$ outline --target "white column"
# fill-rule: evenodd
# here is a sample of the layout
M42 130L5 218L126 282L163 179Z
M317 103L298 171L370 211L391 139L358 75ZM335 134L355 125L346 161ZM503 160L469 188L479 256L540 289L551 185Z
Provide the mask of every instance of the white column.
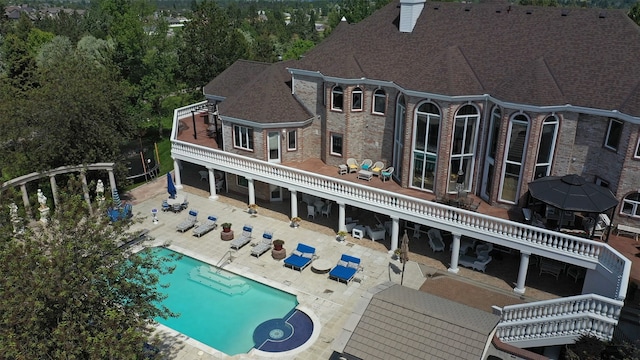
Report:
M54 207L57 207L58 205L59 200L57 188L57 184L55 179L55 175L50 175L50 181L53 198L54 203Z
M83 192L85 200L88 206L89 214L93 216L93 213L91 203L88 186L85 171L81 171L80 174L82 185ZM56 197L54 192L54 204L55 202L55 197Z
M109 181L110 185L110 189L114 189L116 188L116 182L114 174L113 169L109 169L108 172ZM110 190L112 191L114 190Z
M209 199L212 200L217 200L218 198L216 191L216 184L217 180L215 177L214 169L212 168L207 168L208 172L208 176L210 188L210 194Z
M180 168L181 164L180 165L181 160L177 159L174 159L174 182L176 189L181 189L183 188L181 180L181 172Z
M292 189L289 189L291 198L290 197L291 214L291 218L298 217L298 206L297 201L298 203L297 195L297 191Z
M517 282L513 292L520 294L524 294L526 289L525 286L526 279L529 263L530 253L521 252L519 269Z
M461 234L452 234L453 236L453 241L451 247L452 252L451 257L451 264L449 268L448 269L449 272L453 273L457 273L459 272L458 263L459 258L460 244Z
M345 231L347 230L345 222L346 222L346 204L342 202L337 202L338 206L339 217L338 221L339 221L338 227L338 231Z
M32 213L28 195L26 187L26 184L21 184L20 186L22 194L23 203L25 207L26 214L31 218L33 217L33 213Z
M395 251L398 247L399 227L399 218L395 217L391 217L392 223L392 227L390 236L391 238L391 252Z
M248 187L249 197L248 204L255 204L255 192L254 179L250 178L246 178L248 182Z

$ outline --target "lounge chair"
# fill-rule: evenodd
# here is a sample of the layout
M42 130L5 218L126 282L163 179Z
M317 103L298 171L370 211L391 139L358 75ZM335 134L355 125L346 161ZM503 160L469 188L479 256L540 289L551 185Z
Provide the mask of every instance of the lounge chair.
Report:
M386 231L385 231L384 227L380 227L372 228L368 226L365 226L366 234L370 237L372 241L380 240L384 240Z
M353 158L348 158L347 161L348 171L349 173L356 172L359 170L359 165L357 161Z
M176 226L177 231L185 233L184 232L190 229L196 225L197 219L198 211L194 210L190 210L187 218Z
M372 167L373 161L370 159L365 159L360 166L360 169L363 170L370 171L371 167Z
M485 272L487 265L492 261L492 257L487 254L489 253L484 253L477 257L470 256L464 255L459 258L459 264L466 267L483 272Z
M204 223L196 227L193 231L193 236L200 237L215 229L217 226L217 217L215 216L210 215Z
M361 268L360 266L361 260L358 258L344 254L343 254L337 264L329 273L329 278L347 284L353 279L355 275Z
M385 169L385 164L381 161L376 161L372 166L370 170L375 176L380 176L382 171Z
M444 251L445 247L440 231L440 230L433 228L427 232L427 233L429 240L429 244L431 248L434 252L443 251Z
M272 245L272 243L273 233L271 232L265 231L263 234L262 241L258 243L255 247L253 247L250 254L256 257L259 257L264 253L271 249Z
M296 248L288 258L284 259L284 266L289 267L295 270L301 271L305 268L311 263L315 256L315 248L312 247L305 244L299 243Z
M230 248L238 250L250 242L252 237L252 230L253 230L252 226L248 225L244 225L242 234L237 238L231 241Z
M166 199L162 202L161 208L163 212L167 212L167 211L171 210L171 206L168 203Z

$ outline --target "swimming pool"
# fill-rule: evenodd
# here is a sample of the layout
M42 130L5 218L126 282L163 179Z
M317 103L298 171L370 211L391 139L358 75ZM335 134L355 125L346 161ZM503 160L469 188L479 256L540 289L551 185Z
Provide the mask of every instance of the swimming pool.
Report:
M290 319L298 303L295 296L244 277L219 269L187 256L172 256L179 254L167 248L156 248L152 250L153 256L162 257L171 256L171 261L166 265L175 266L174 273L161 276L159 284L171 284L168 288L159 289L169 296L163 302L172 312L179 313L179 317L166 319L156 318L156 321L204 344L230 355L246 353L259 344L254 343L256 330L277 319ZM270 330L267 334L275 340L279 337L286 335L287 331Z

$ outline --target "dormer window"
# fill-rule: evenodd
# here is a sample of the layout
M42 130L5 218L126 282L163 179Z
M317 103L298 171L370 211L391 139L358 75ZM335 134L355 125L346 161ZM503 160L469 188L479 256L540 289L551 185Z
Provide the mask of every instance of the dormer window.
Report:
M336 86L332 89L331 108L333 110L338 111L342 111L343 109L344 95L343 90L340 86Z

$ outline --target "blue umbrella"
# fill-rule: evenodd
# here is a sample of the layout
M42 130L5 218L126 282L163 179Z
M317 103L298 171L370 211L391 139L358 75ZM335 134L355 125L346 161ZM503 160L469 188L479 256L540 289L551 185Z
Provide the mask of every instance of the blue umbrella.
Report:
M170 172L167 175L167 190L170 196L170 198L175 198L177 191L175 186Z
M114 205L118 208L120 208L122 205L121 198L120 200L119 194L117 188L113 188L112 191L112 197Z

